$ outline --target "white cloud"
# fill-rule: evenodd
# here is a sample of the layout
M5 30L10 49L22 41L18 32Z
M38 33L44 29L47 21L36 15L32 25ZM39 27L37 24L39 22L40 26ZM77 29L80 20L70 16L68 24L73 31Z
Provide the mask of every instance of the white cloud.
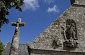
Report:
M40 7L38 3L38 0L24 0L24 10L35 10L35 9Z
M60 11L55 4L52 8L49 7L47 11L50 12L57 12L58 13Z
M56 1L54 0L44 0L44 2L48 3L51 4L49 3L54 3Z

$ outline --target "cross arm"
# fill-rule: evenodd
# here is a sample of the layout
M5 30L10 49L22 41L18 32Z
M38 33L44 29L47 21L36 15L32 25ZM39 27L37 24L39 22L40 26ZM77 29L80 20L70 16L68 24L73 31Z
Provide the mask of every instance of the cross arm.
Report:
M25 22L19 22L21 23L13 22L12 21L12 26L17 26L18 23L19 25L20 26L25 26Z
M12 22L12 26L16 26L18 24L16 22Z
M25 26L25 22L22 22L18 24L21 26Z

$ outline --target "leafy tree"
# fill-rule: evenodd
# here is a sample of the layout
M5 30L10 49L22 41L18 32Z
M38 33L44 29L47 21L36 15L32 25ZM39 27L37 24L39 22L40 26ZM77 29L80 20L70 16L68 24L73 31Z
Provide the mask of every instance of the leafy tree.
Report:
M3 44L0 40L0 55L2 55L2 53L4 50Z
M18 10L22 12L21 5L25 4L24 3L23 0L0 0L0 29L3 25L3 24L7 23L8 25L9 21L6 17L6 15L9 15L9 13L8 9L12 9L10 8L15 7L16 9L20 9ZM0 31L1 33L1 29Z

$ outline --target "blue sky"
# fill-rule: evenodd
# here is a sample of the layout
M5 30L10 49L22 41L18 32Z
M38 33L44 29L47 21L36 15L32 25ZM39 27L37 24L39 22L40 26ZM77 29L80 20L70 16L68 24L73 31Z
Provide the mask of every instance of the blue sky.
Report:
M31 42L32 41L41 33L55 20L58 18L56 17L59 17L66 9L70 7L70 0L24 0L24 4L25 5L21 6L23 10L22 12L18 11L17 9L13 8L9 10L10 14L7 16L6 16L9 20L9 24L2 25L4 26L1 28L2 32L0 32L0 39L3 43L4 45L8 42L10 42L11 43L13 35L14 35L15 27L11 25L11 22L16 22L17 20L17 18L21 18L23 23L24 21L26 23L25 26L26 27L21 27L20 30L20 36L19 34L20 38L19 42L22 44L26 44L26 42Z

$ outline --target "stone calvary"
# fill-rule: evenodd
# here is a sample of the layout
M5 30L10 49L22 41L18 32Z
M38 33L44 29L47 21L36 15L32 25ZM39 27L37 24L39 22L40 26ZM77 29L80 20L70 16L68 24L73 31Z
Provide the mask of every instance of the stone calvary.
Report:
M12 22L12 26L16 26L14 35L12 40L10 52L10 55L18 55L18 51L19 43L19 36L20 28L21 26L25 26L25 23L23 22L21 22L21 18L19 18L18 17L17 22Z
M19 36L20 26L24 26L25 24L26 23L22 23L20 20L22 19L18 19L18 20L15 24L15 22L11 24L14 26L16 26L15 31L15 33L12 40L12 43L7 43L5 47L5 49L3 53L3 55L85 55L85 0L70 0L71 4L71 6L61 15L49 26L37 37L31 42L27 42L26 44L19 44Z

